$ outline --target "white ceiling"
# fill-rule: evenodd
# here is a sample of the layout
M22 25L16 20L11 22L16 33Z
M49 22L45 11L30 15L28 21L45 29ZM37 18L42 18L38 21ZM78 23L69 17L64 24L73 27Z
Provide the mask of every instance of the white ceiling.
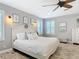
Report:
M49 4L54 4L58 2L58 0L0 0L0 2L10 6L14 7L18 9L29 13L42 18L48 18L55 17L59 16L72 14L77 13L79 13L79 0L74 1L76 2L69 3L72 4L74 7L66 11L64 11L64 8L60 8L58 9L54 12L51 11L57 6L43 7L41 6Z

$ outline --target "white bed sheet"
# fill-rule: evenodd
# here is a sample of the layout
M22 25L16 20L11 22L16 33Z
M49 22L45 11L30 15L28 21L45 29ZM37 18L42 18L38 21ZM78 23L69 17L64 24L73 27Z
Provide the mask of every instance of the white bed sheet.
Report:
M40 37L36 40L18 40L20 39L15 40L14 44L13 45L13 46L16 50L18 48L22 50L20 51L24 50L32 52L36 54L39 54L45 56L49 55L51 52L53 54L57 48L59 44L59 40L56 38L48 38Z

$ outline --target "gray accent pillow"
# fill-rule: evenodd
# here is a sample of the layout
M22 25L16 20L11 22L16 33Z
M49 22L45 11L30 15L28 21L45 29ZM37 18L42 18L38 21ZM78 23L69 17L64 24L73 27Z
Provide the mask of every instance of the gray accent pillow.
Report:
M27 32L25 32L25 39L28 40Z

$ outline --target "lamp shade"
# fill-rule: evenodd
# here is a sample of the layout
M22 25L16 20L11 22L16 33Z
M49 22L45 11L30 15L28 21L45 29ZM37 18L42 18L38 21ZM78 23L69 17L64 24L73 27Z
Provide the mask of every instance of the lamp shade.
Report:
M13 24L13 21L11 16L6 16L6 20L7 24L13 25L11 24Z

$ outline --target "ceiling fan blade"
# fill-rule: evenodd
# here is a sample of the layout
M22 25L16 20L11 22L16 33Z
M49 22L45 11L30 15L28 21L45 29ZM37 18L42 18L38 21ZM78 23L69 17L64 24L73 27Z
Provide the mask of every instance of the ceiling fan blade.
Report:
M49 5L44 5L43 7L51 6L58 5L56 4L53 4Z
M61 1L59 0L58 0L59 2Z
M59 7L58 5L53 11L56 11Z
M76 1L77 0L65 0L66 3L68 3Z
M73 6L66 4L62 7L68 8L72 8Z
M63 10L66 11L70 9L71 8L68 8L66 9Z

